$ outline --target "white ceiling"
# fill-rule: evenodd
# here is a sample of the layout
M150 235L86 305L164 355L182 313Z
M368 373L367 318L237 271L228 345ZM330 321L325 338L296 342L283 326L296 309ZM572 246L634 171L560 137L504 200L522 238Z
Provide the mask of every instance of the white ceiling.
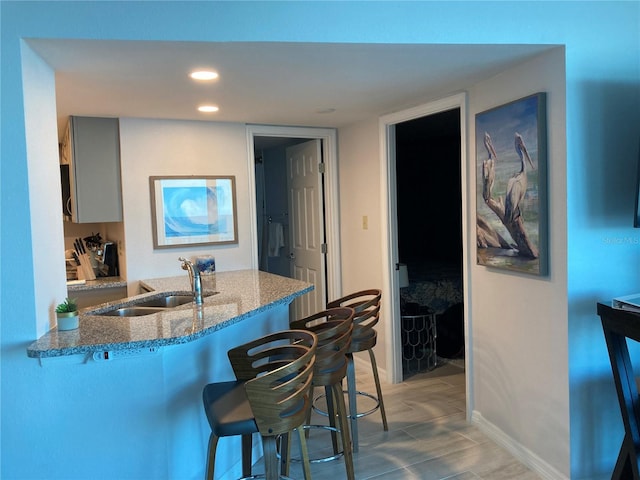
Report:
M367 118L399 110L455 93L552 47L548 45L447 45L383 44L261 43L208 43L35 39L28 42L56 72L56 89L59 131L69 115L87 115L198 120L283 125L339 127ZM196 83L188 77L188 72L201 67L214 68L221 77L212 83ZM201 103L215 103L221 110L214 114L202 114L195 109ZM334 113L318 113L327 109L335 109Z

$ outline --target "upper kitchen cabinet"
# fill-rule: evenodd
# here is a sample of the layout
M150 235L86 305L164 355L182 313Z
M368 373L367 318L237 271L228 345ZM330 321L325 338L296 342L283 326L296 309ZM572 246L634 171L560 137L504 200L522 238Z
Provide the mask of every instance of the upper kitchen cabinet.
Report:
M106 118L71 116L60 150L63 196L68 195L68 198L63 198L65 214L65 218L71 217L72 222L82 223L122 222L122 203L119 136L119 120L115 118ZM68 186L65 184L68 171Z

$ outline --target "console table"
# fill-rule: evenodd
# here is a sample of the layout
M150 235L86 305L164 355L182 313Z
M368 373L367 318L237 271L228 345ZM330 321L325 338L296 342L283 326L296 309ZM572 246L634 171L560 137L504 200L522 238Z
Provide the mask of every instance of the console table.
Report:
M640 313L615 308L599 303L597 304L597 312L601 319L611 364L625 430L625 434L611 479L617 480L640 479L640 467L638 454L640 450L640 402L633 369L628 350L627 338L640 342Z

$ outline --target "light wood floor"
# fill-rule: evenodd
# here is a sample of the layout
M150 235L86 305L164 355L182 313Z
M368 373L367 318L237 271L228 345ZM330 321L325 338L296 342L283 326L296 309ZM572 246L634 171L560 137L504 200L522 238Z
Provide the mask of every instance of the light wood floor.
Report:
M383 385L383 393L389 426L389 432L383 432L379 411L359 419L360 450L354 457L356 479L385 479L464 480L477 479L498 480L507 479L532 480L541 478L490 440L475 427L467 423L465 415L465 378L463 369L449 364L445 364L430 372L416 374L397 385ZM311 464L313 480L341 480L345 478L344 460L340 459L329 462ZM325 430L311 429L309 444L311 458L318 458L328 453L325 449L330 442L329 434ZM357 367L358 390L375 393L371 372ZM303 479L299 465L293 463L291 477L297 479ZM312 423L326 424L326 418L313 414ZM366 408L367 397L359 397L359 412ZM292 454L296 455L298 445L294 444Z

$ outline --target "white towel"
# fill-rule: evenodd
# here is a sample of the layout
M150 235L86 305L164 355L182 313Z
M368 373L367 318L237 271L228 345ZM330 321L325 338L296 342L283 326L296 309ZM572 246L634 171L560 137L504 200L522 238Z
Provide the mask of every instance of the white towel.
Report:
M269 223L268 253L268 257L278 257L280 253L280 248L285 246L284 241L283 224L276 222Z

